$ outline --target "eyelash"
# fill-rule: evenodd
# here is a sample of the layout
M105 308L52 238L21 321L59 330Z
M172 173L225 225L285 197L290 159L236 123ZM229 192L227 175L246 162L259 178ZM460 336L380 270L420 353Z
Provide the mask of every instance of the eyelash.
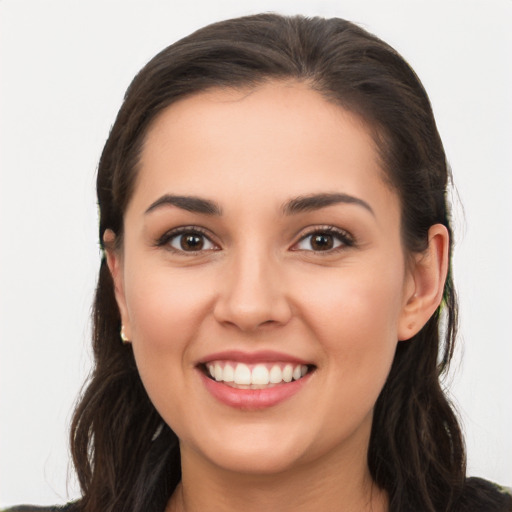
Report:
M295 251L312 252L318 254L331 254L355 245L355 240L347 231L331 226L322 226L313 228L302 236L292 247L291 250ZM159 247L165 246L170 251L180 254L196 255L202 252L219 250L217 244L213 242L208 232L202 228L195 226L186 226L173 229L164 234L157 240L155 245ZM194 235L205 239L216 248L212 248L195 250L188 251L174 247L169 243L183 235ZM335 239L339 242L339 245L325 250L301 249L296 247L309 238L317 235L326 235Z
M214 246L217 247L217 244L214 243L206 230L196 226L185 226L179 228L173 229L165 233L157 240L155 245L159 247L167 246L166 248L171 251L180 254L186 254L195 255L201 252L217 250L217 249L201 249L194 251L187 251L173 247L170 243L173 239L177 238L183 235L194 235L205 239Z
M305 234L293 245L292 249L296 251L313 252L320 255L327 255L346 249L346 248L355 246L355 240L351 234L344 230L331 226L321 226L313 228ZM293 248L297 246L302 242L316 235L327 235L336 239L341 243L337 246L324 250L311 250L307 249Z

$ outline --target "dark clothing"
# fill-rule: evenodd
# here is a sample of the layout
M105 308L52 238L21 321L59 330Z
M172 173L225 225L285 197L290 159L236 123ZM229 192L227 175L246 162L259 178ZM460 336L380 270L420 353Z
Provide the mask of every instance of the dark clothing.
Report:
M472 478L467 479L465 488L460 500L458 511L463 512L512 512L512 489L502 487L496 484L480 478Z
M75 512L79 511L78 501L64 505L60 506L53 506L45 507L26 505L17 506L10 508L1 510L1 512Z

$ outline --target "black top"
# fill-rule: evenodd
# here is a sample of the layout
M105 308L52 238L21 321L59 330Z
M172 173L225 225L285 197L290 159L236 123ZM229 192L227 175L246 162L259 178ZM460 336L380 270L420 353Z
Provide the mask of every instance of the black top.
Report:
M468 478L465 488L455 512L512 512L512 495L510 490L488 481L480 478ZM80 512L80 501L61 506L41 507L24 505L6 509L0 512Z
M27 505L16 506L8 509L4 509L0 512L74 512L78 512L79 508L77 506L78 502L72 502L65 505L59 506L52 506L46 507Z

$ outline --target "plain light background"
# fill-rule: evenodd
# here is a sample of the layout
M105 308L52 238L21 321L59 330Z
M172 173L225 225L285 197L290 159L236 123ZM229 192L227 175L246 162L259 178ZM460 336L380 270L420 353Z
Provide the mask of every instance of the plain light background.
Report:
M0 0L0 455L0 506L29 502L39 504L62 503L79 494L76 482L68 473L67 430L75 398L90 367L89 338L89 313L99 260L94 184L96 164L130 78L159 50L205 24L225 18L264 11L342 17L355 21L393 45L412 65L428 90L465 213L455 196L456 237L455 276L461 298L461 344L449 381L467 436L469 473L512 485L512 415L510 397L512 386L512 299L512 199L512 57L512 0L344 0L328 1L298 0L203 0L76 1Z

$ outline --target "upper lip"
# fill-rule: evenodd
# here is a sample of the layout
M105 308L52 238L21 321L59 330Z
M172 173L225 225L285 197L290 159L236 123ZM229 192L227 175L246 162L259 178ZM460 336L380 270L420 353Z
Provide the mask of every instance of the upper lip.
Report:
M265 351L246 352L237 350L228 350L210 354L202 358L197 364L205 364L214 361L227 360L250 364L266 362L287 362L305 365L312 365L311 361L307 361L303 359L282 352L265 350Z

